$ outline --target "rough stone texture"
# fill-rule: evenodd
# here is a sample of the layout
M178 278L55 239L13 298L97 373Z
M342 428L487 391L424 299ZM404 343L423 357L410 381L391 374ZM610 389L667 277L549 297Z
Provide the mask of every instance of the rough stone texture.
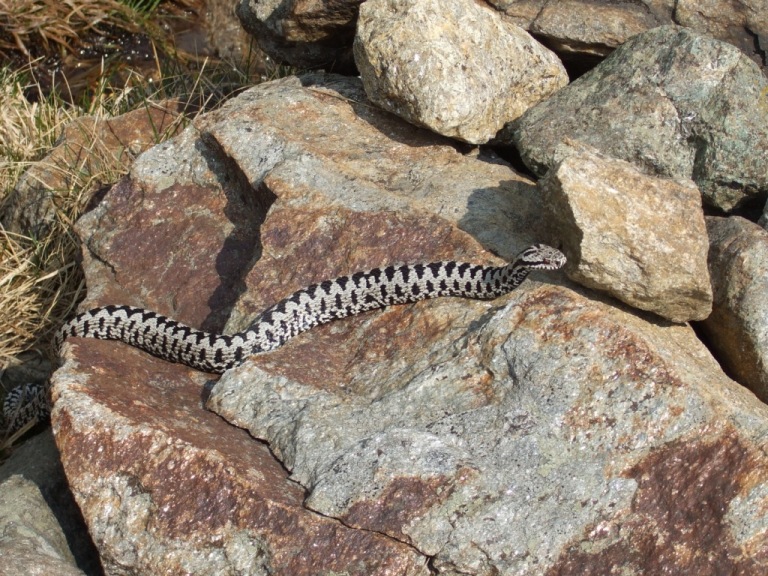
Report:
M377 353L376 324L365 332L338 327L324 354L307 354L307 347L287 347L226 374L215 387L209 404L226 417L266 440L308 492L307 504L325 515L341 518L346 524L391 535L434 557L432 567L447 574L607 574L612 566L623 565L629 573L761 574L768 566L768 541L765 520L767 460L764 443L768 410L747 391L724 377L688 327L658 327L562 288L530 284L485 311L473 306L463 312L446 302L430 314L461 330L436 334L393 328L400 349L386 358ZM372 345L363 362L349 363L336 349L358 348L360 340ZM412 310L407 325L421 324L424 310Z
M0 559L0 576L17 576L21 574L32 576L49 576L53 574L64 576L84 576L83 572L76 568L74 559L67 545L67 541L55 517L46 504L37 486L31 481L17 475L9 478L0 484Z
M647 2L624 0L607 2L576 0L557 1L539 0L529 1L489 0L489 3L501 10L559 54L577 54L581 59L585 56L605 56L634 35L663 24L671 23L668 11L656 9Z
M302 506L303 488L291 482L265 446L201 407L207 376L187 368L144 357L141 353L99 341L68 345L67 366L54 376L58 399L53 424L67 474L99 550L107 574L298 575L336 572L363 575L426 574L421 557L407 547L376 534L350 529L337 522L306 511Z
M707 222L711 245L709 256L709 264L714 294L713 314L701 325L721 362L737 380L749 388L764 401L768 403L768 232L749 221L739 217L722 218L710 217Z
M657 324L557 285L558 274L539 275L511 295L489 303L448 298L392 308L320 327L222 377L208 404L267 442L261 443L202 408L210 381L206 375L158 360L120 343L72 339L64 346L65 364L55 377L53 422L64 465L109 573L390 574L604 574L619 563L632 573L763 574L768 566L768 458L763 440L768 432L768 408L725 376L688 326ZM127 179L81 222L89 293L87 305L120 302L145 305L189 323L220 330L230 308L228 330L242 329L256 312L310 282L385 263L446 258L498 263L484 248L508 257L541 235L542 215L535 185L492 156L459 154L448 140L409 125L367 103L358 80L313 75L256 86L177 137L140 156Z
M363 0L238 0L237 14L245 30L251 34L262 50L277 62L291 65L303 69L314 69L321 68L341 72L353 70L352 45L359 6Z
M653 312L675 322L705 319L712 311L712 293L707 265L708 241L699 191L693 183L656 178L642 174L630 163L601 155L593 148L568 141L558 152L564 159L554 166L540 182L552 235L562 243L568 260L567 269L570 278L582 285L605 292L636 308Z
M695 180L706 202L727 211L765 198L768 190L768 106L763 105L768 88L768 81L753 62L729 45L678 27L660 27L632 38L592 71L530 110L507 128L528 166L541 176L554 164L556 147L566 137L589 144L614 157L630 161L650 174Z
M535 35L565 59L570 54L577 55L579 60L591 55L606 55L633 35L661 25L679 24L710 35L734 45L759 65L765 67L768 47L768 20L764 0L711 0L704 2L697 0L643 0L639 2L634 0L489 0L489 3L509 16L519 25Z
M30 438L14 449L12 453L0 468L0 483L4 483L12 477L22 477L36 485L44 501L38 503L45 508L41 514L45 516L52 512L59 524L78 567L88 576L99 576L103 574L97 551L89 535L81 514L68 484L50 427L48 429ZM13 576L27 573L23 571L12 572ZM57 572L44 571L43 574L56 574ZM35 562L30 562L28 566L34 566ZM32 507L26 509L32 514ZM66 553L65 558L71 556Z
M87 249L83 255L89 290L86 306L114 302L145 305L193 325L220 331L235 302L229 325L246 323L252 314L309 282L396 260L481 256L479 244L454 226L473 231L477 238L510 256L536 236L533 184L493 157L463 156L445 139L409 125L367 103L359 80L320 76L270 83L255 88L173 140L158 146L135 162L129 179L117 186L78 224ZM291 481L266 448L200 406L207 377L184 367L171 365L121 345L83 340L67 344L67 365L56 374L53 421L65 468L109 574L187 571L197 574L228 574L240 567L247 573L312 574L334 571L352 574L427 574L426 557L407 545L380 534L348 528L303 508L303 488ZM408 330L406 313L400 325L380 327L382 339L393 329ZM289 200L304 206L298 213L281 208ZM352 209L322 194L334 190ZM285 245L293 245L294 258L269 259L270 254L291 255ZM333 330L319 330L317 337L333 338ZM509 230L518 228L525 231L512 239ZM434 332L443 326L433 321L427 325ZM370 319L351 319L352 327Z
M503 12L516 24L532 33L562 58L581 66L585 59L605 56L633 35L661 25L677 23L735 45L759 65L765 68L768 49L768 18L764 0L678 0L521 0L488 0L488 4ZM303 68L332 67L339 70L352 70L351 48L360 0L291 0L285 3L274 0L240 0L238 11L244 26L274 60ZM226 45L227 41L220 32L213 45Z
M675 3L675 21L680 24L711 35L718 39L731 43L749 56L765 70L768 63L768 11L765 0L709 0L705 2L698 0L681 0Z
M178 102L169 101L107 119L88 117L78 118L67 126L57 144L45 158L36 163L22 176L0 211L0 225L13 232L43 239L49 229L58 206L74 201L69 196L72 174L84 173L96 176L112 176L110 182L96 181L92 193L97 191L100 185L112 183L120 177L117 168L127 165L126 158L135 157L155 144L162 136L176 133L180 125ZM78 200L85 206L91 199L88 194Z
M440 134L475 144L485 143L493 137L504 124L518 117L528 108L567 84L567 74L556 56L500 14L477 3L460 0L368 0L361 7L354 47L355 60L369 98L378 105L417 125L426 127Z

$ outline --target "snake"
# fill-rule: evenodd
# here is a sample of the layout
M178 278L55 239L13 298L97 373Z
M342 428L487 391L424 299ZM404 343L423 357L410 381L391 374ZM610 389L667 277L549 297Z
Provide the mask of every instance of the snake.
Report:
M452 261L394 265L367 270L310 285L297 291L260 313L246 330L231 335L199 330L150 310L126 305L108 305L87 310L66 321L56 335L54 343L57 352L66 338L75 337L122 341L166 361L183 364L204 372L221 374L242 364L251 356L276 349L292 338L318 325L377 309L439 297L457 297L488 300L497 298L518 288L533 270L553 270L561 268L567 260L562 251L545 244L536 244L523 249L508 265L488 266ZM29 384L11 390L3 403L2 413L6 420L14 422L11 428L17 429L32 421L44 421L50 414L48 384Z

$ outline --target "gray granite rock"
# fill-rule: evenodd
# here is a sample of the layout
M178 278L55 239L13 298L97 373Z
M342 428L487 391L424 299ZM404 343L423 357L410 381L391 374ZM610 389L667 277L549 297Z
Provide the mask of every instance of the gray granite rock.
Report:
M701 325L723 364L737 380L749 388L764 401L768 403L768 232L748 220L738 217L723 218L709 217L707 223L710 239L709 264L714 294L714 306L712 315Z
M699 189L691 182L662 179L643 174L630 163L606 157L590 147L566 140L566 144L557 153L565 159L554 165L540 183L554 245L562 244L568 259L567 270L570 278L587 287L605 292L634 307L652 312L675 322L705 319L712 311L712 293L707 265L708 241Z
M425 314L459 329L430 337L412 330L398 332L399 354L376 362L338 363L334 348L326 355L307 355L305 347L285 348L271 358L261 358L223 376L214 389L208 405L267 442L308 492L307 506L351 526L390 535L433 557L434 568L449 574L516 574L567 573L574 564L589 574L603 574L619 563L635 574L662 571L712 574L711 555L716 555L723 570L757 575L767 567L760 558L766 549L764 517L742 501L766 502L765 482L747 479L768 474L761 438L768 430L768 409L742 388L725 377L688 327L662 328L559 287L532 282L488 309L461 309L449 303L435 305L435 310L413 310L411 324ZM340 329L334 345L353 348L359 340L375 346L373 333ZM719 502L702 510L701 501ZM652 555L647 552L647 542L655 542Z
M712 0L705 2L694 0L681 0L674 3L674 18L676 23L711 35L720 40L728 42L737 47L765 70L768 58L768 11L764 0ZM666 1L659 2L651 0L651 3L671 4Z
M368 96L374 103L414 124L426 127L440 134L475 144L485 143L493 137L504 124L518 117L532 105L552 94L567 83L567 74L555 55L502 15L478 3L454 0L369 0L361 6L354 46L355 60Z
M509 132L528 166L541 176L554 164L556 147L565 138L575 139L592 146L611 156L629 161L650 174L676 178L693 179L700 188L706 203L726 211L766 197L768 190L768 105L764 105L768 81L756 65L732 46L685 29L666 26L635 36L592 71L530 110L509 126Z
M53 574L64 576L84 576L83 572L76 567L74 559L67 545L66 539L54 515L48 507L37 486L31 481L15 474L0 484L0 559L0 574L4 576L17 576L21 574L32 576L49 576Z
M260 310L310 282L389 262L458 257L500 261L481 249L481 242L509 257L538 236L534 184L491 155L463 155L446 139L408 124L368 103L359 80L318 74L260 85L137 160L128 179L117 186L78 225L85 244L84 264L90 293L84 306L123 302L150 307L192 325L218 331L245 327ZM351 528L303 507L304 489L290 479L268 448L200 406L208 376L108 342L72 341L66 345L66 364L55 376L56 407L52 417L65 468L108 571L145 574L190 571L196 574L277 573L296 575L329 572L366 575L427 574L426 556L401 541L373 532ZM382 341L395 330L421 333L453 328L428 316L411 323L407 310L398 309L373 324ZM373 362L386 351L372 342L370 348L330 348L339 362L357 362L361 354ZM333 329L321 329L303 345L322 348L335 338ZM349 319L347 330L363 330L375 317ZM394 341L385 348L389 356L398 354ZM310 370L322 380L322 365Z

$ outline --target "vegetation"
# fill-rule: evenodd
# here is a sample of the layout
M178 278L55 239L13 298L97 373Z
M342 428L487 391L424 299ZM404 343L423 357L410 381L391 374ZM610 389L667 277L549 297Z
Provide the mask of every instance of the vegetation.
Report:
M239 65L203 60L173 51L171 39L159 32L165 28L150 22L151 12L158 10L159 0L15 0L0 0L0 219L12 209L12 194L26 170L47 156L68 125L88 116L97 122L171 98L187 103L185 122L259 79L252 78L250 61ZM66 172L62 179L67 185L50 192L55 207L53 221L41 232L11 232L0 225L0 368L0 386L11 387L3 376L30 354L51 359L52 335L84 295L84 280L77 261L79 246L72 226L96 191L116 182L129 169L130 155L112 155L94 138L88 151L89 162L55 167ZM59 84L41 82L40 64L52 60L60 62L78 51L101 34L114 34L115 28L148 38L152 56L151 67L129 68L123 65L117 74L105 63L107 59L102 55L96 74L76 96L66 75ZM168 131L156 134L157 143L168 137Z

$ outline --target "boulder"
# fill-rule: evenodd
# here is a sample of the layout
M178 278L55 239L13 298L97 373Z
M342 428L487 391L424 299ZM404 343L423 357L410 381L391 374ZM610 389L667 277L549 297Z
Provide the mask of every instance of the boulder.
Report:
M725 375L689 326L654 322L599 300L555 274L539 274L508 296L489 302L445 298L390 308L319 327L226 373L215 385L210 376L150 356L121 343L71 338L64 346L64 365L55 375L53 424L65 469L108 573L283 574L478 574L605 573L620 564L633 573L765 574L768 461L762 444L768 430L768 408ZM410 125L370 105L358 80L314 74L253 87L171 140L140 156L126 179L80 222L89 292L85 305L133 303L213 331L242 331L257 312L309 283L385 263L452 259L491 264L542 238L544 219L535 184L489 153L460 154L449 140ZM204 403L251 435L203 408Z
M762 105L768 90L768 80L754 63L730 45L682 28L667 25L633 37L593 70L524 114L504 130L519 148L525 162L536 174L543 175L555 162L555 150L565 137L588 144L613 157L630 161L648 174L695 181L708 205L726 211L766 200L768 189L768 108Z
M709 252L709 265L714 295L713 313L701 325L720 360L734 378L749 388L764 401L768 403L768 231L741 217L720 218L708 216L707 223L711 246Z
M728 42L738 48L765 70L768 52L768 14L763 0L712 0L705 2L694 0L681 0L675 3L674 16L676 23L710 35L720 40Z
M116 187L78 224L87 249L84 254L89 290L86 306L120 301L146 306L214 331L246 325L254 312L312 281L395 260L460 257L497 261L457 227L464 227L508 257L537 237L532 183L492 156L464 157L449 142L370 106L358 81L331 76L305 76L259 86L137 161L129 178ZM201 407L209 376L152 358L126 347L115 354L113 343L74 340L65 346L68 360L54 378L55 411L52 417L66 470L108 572L224 574L236 572L298 574L331 571L353 574L427 574L426 558L402 542L369 531L352 529L303 507L304 489L292 480L265 446ZM297 213L282 209L290 198L305 206ZM334 191L341 198L330 202L326 190ZM350 319L352 326L366 323L369 319ZM527 231L512 238L511 229ZM95 368L86 374L78 366Z
M515 119L531 106L567 84L567 74L556 56L502 15L477 3L460 0L369 0L361 6L354 46L355 60L368 96L372 102L416 125L426 127L440 134L475 144L482 144L491 139L505 123Z
M568 260L568 276L579 284L608 293L631 306L652 312L674 322L706 319L712 309L712 293L707 265L708 241L699 191L693 182L662 179L643 174L630 163L606 157L589 147L567 140L558 155L566 157L554 166L539 183L548 215L547 220L553 235L564 247Z
M662 25L679 24L734 45L761 67L765 68L768 25L762 0L710 0L703 4L694 0L664 1L602 0L487 0L489 4L504 14L514 23L532 34L578 72L590 68L613 50L634 35ZM354 72L351 51L360 0L314 1L239 0L237 11L243 26L260 46L277 62L305 69L321 68ZM213 16L208 34L214 46L225 49L237 35L232 33L226 18ZM213 13L218 12L218 1L212 4Z

